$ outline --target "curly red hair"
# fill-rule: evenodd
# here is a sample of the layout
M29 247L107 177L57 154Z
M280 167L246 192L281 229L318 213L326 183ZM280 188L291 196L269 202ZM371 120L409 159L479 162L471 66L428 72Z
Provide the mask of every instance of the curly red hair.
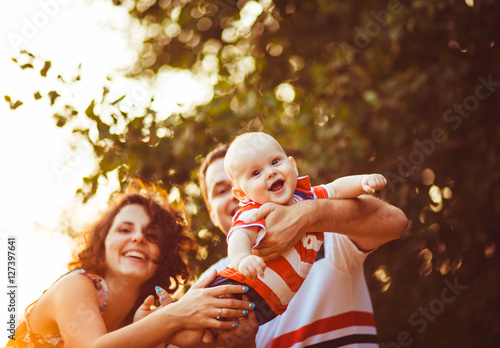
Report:
M174 209L168 204L166 192L152 185L147 190L141 182L141 189L137 192L116 195L108 209L83 235L83 245L68 266L70 270L81 268L90 273L105 277L105 240L116 216L125 206L134 204L142 206L150 218L150 222L144 232L146 238L160 247L159 267L155 275L142 286L141 293L134 308L131 312L131 316L147 296L153 293L156 285L160 286L170 293L174 292L189 279L189 272L184 260L185 253L193 248L194 240L186 234L186 223L182 214Z

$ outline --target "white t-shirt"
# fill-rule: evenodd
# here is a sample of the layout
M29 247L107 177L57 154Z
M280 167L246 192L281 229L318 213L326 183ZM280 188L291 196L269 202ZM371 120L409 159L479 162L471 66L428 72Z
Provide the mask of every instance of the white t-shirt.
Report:
M325 233L324 245L325 251L325 257L314 263L309 274L299 290L290 303L286 312L260 327L256 337L256 348L266 348L271 347L282 348L291 347L295 348L304 347L321 343L326 347L378 347L373 311L367 286L364 277L363 264L367 254L359 250L356 246L347 236L335 233ZM215 269L219 271L226 267L229 263L228 258L224 258L209 268L201 277L211 273Z

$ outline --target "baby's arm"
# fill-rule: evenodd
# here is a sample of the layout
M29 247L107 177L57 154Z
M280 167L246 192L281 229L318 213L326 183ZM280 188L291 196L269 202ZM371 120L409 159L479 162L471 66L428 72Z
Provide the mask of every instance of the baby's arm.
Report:
M235 269L249 279L256 279L258 275L263 276L266 266L263 260L259 257L255 255L252 255L252 248L256 240L259 227L245 227L243 228L238 228L232 232L228 240L228 255L232 265Z
M366 175L359 175L347 176L337 179L331 183L326 185L330 193L331 198L335 199L350 198L356 198L365 193L372 193L383 188L387 183L387 181L383 175L379 174L370 174Z

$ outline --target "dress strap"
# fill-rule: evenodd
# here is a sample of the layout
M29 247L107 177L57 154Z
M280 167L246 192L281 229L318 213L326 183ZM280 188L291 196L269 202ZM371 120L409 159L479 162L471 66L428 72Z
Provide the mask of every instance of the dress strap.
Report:
M102 314L105 306L108 300L108 290L107 285L104 279L100 276L95 274L89 273L82 269L76 269L69 272L62 276L74 273L82 274L91 280L97 292L99 303L99 309L102 316Z

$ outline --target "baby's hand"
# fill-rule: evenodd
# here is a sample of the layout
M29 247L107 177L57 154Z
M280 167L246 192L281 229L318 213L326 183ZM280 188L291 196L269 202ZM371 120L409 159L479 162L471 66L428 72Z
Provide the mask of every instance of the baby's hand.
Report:
M246 278L251 279L256 279L259 275L263 278L266 266L265 262L259 257L255 255L250 255L243 258L240 262L238 267L238 271L243 274Z
M383 175L379 174L368 174L370 175L365 175L362 179L361 183L362 187L363 190L368 193L373 193L377 190L379 190L383 188L387 183L386 179Z

